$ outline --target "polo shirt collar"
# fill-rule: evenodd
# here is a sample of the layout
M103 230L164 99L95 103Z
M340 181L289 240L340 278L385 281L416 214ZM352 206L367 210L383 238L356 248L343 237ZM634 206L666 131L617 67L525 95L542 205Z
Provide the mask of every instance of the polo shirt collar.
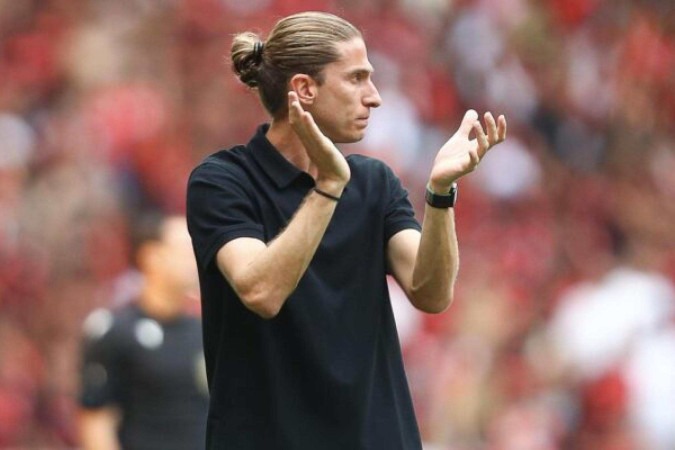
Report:
M251 150L253 156L262 168L265 173L270 177L278 188L283 188L287 187L298 177L304 173L285 158L281 154L270 142L266 137L266 133L269 128L270 124L264 124L259 126L255 134L249 142L248 146Z

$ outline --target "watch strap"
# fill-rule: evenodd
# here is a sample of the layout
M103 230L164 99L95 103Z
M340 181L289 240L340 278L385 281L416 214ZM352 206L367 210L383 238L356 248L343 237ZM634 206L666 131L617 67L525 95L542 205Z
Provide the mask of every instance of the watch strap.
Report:
M458 194L457 183L452 183L450 190L447 194L437 194L431 189L429 185L426 186L425 199L428 205L435 208L449 208L454 207L455 203L456 203Z

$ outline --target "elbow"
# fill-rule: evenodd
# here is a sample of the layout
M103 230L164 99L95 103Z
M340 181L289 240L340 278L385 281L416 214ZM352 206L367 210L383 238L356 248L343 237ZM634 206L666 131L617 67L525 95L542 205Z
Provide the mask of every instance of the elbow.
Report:
M422 311L429 314L439 314L444 312L448 309L452 302L452 299L441 299L436 301L432 301L425 303L420 304L417 308Z
M285 299L282 299L267 291L259 290L250 290L248 291L240 292L239 297L245 307L260 317L267 320L275 318L279 313L283 304Z
M274 319L278 314L280 312L280 308L265 304L258 304L252 303L254 304L245 304L247 308L257 315L263 319L268 320Z
M443 295L411 295L412 302L416 309L429 314L439 314L445 312L450 307L453 302L454 296L454 292L450 292Z

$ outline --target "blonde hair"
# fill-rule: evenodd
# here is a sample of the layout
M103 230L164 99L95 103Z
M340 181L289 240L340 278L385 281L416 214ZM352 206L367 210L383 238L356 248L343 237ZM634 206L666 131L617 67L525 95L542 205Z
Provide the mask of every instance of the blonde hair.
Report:
M261 100L267 111L274 117L283 117L287 111L287 84L292 76L299 73L306 74L312 77L319 83L323 83L322 72L325 65L336 61L339 57L335 44L362 37L360 31L346 20L331 14L320 12L304 12L289 16L278 21L265 42L256 33L248 32L240 33L234 36L231 51L232 68L240 80L249 87L257 89Z

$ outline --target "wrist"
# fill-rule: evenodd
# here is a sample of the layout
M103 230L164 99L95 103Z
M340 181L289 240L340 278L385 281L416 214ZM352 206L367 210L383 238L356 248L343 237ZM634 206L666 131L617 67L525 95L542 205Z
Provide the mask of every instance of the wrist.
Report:
M456 180L446 180L438 181L440 180L429 179L427 185L427 189L431 190L434 194L441 195L448 195L448 194L456 184Z
M336 197L340 197L347 183L337 181L317 179L315 182L315 187L319 190L326 193Z
M427 204L431 207L445 209L454 207L457 199L457 183L454 181L448 189L442 188L444 190L437 191L432 188L430 183L426 185L425 199Z

